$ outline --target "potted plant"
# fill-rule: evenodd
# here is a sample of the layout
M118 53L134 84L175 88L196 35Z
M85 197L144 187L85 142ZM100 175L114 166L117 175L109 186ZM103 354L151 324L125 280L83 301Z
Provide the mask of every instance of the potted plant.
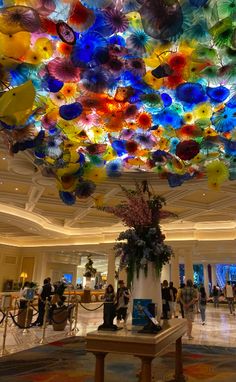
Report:
M85 270L84 277L86 277L86 287L89 288L90 288L91 277L93 277L95 276L97 272L96 268L93 267L93 260L91 259L91 255L88 255L87 258L87 263L85 265Z

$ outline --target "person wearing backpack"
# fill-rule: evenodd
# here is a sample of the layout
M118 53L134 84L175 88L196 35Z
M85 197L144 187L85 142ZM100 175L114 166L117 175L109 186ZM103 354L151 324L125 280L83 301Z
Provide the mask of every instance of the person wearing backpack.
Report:
M44 285L39 289L38 294L38 316L36 320L33 325L36 326L41 326L43 325L45 310L45 306L46 300L50 301L51 299L52 292L52 288L51 284L48 279L47 277L44 281Z

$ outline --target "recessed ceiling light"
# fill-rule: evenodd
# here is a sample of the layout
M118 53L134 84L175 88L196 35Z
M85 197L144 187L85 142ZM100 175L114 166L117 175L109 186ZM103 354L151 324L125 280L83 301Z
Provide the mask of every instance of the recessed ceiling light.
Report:
M0 185L4 184L2 183L4 182L0 181Z
M15 190L16 191L18 191L20 189L16 187Z
M204 193L201 195L206 196L206 194Z
M2 157L2 160L6 160L6 157Z

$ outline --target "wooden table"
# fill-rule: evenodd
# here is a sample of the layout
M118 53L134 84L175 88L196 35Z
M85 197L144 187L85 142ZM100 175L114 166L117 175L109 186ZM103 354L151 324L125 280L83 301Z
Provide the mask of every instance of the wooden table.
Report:
M186 331L186 319L171 319L162 324L162 330L157 334L145 334L137 333L137 327L133 330L128 330L124 329L114 332L94 331L87 334L87 341L86 350L92 352L96 356L95 377L95 382L104 382L104 361L107 353L113 353L130 354L139 357L141 360L141 373L140 382L151 382L152 378L152 373L151 366L152 360L166 348L170 345L175 342L175 372L174 381L181 382L186 381L183 374L182 355L182 343L181 339Z

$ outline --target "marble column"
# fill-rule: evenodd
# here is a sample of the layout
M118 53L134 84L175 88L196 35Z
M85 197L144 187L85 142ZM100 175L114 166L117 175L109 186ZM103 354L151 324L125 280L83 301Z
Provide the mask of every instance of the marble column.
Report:
M214 285L217 285L216 270L216 264L211 264L211 273L212 285L212 289Z
M176 255L171 258L170 271L170 281L172 281L174 286L177 288L180 286L180 280L179 263L179 257L177 253L174 254Z
M187 249L186 252L186 254L184 254L184 258L185 272L185 284L187 280L190 279L193 281L193 258L192 254L191 249Z
M209 295L209 283L208 268L208 264L204 263L203 265L204 281L204 285L207 295L208 297Z
M127 284L127 272L125 268L121 268L123 269L119 270L118 280L123 280L126 286Z
M166 264L162 267L161 278L161 282L163 282L163 280L167 280L168 282L171 281L170 278L170 264Z
M108 253L108 264L107 281L107 285L111 284L114 288L115 284L115 255L114 253L110 253L109 255Z

